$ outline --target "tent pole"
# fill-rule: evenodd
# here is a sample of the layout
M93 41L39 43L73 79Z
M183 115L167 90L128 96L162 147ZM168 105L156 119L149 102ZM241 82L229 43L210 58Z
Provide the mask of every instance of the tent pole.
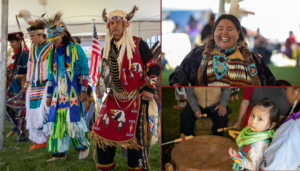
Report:
M137 36L139 36L139 22L137 22Z
M0 133L0 150L3 150L4 148L5 125L5 121L6 103L6 92L7 72L7 47L8 27L8 1L10 0L2 0L2 13L1 24L2 22L1 29L1 65L0 63L1 69L0 78L1 82L0 87Z
M220 16L224 14L225 12L225 0L219 0L219 14L218 15Z

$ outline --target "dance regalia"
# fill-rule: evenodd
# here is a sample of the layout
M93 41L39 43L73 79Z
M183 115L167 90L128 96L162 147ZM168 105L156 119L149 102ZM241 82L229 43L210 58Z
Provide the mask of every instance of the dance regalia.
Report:
M136 46L130 66L125 51L120 71L119 69L117 59L119 52L112 39L111 42L111 49L109 53L109 60L110 70L112 74L112 85L110 86L111 92L103 103L99 114L96 120L91 133L90 134L94 141L94 143L100 145L97 147L110 151L112 147L123 147L128 149L129 158L136 160L138 169L142 169L143 167L147 168L147 164L145 148L146 142L149 143L147 137L150 132L145 132L145 126L148 127L148 107L149 101L144 100L138 95L144 90L154 94L154 90L160 71L159 67L153 57L148 45L138 37L133 37ZM116 162L109 163L105 163L108 167L101 163L100 163L98 158L98 168L102 169L109 168L113 168ZM131 150L137 149L140 154L136 153L136 155L132 156ZM129 163L129 169L133 168L134 164ZM147 76L149 76L149 82L148 86L144 86L147 84ZM146 65L150 69L146 73ZM143 87L140 91L139 87Z
M14 64L13 62L10 66L11 75L13 76L14 73L14 77L10 86L6 92L6 100L7 102L10 98L10 101L6 103L6 117L8 120L11 126L11 132L17 131L17 138L16 142L28 141L28 132L25 128L26 123L25 116L25 95L20 95L19 93L22 88L23 84L24 86L27 70L28 53L28 49L24 47L21 48L23 49L18 48L18 49L14 51L12 58L17 63L14 69Z
M251 80L251 76L258 75L262 86L274 86L276 82L275 78L266 65L258 55L252 52L252 58L254 59L255 63L248 65L245 64L245 60L239 47L235 46L230 49L224 50L220 49L215 43L214 49L210 52L210 56L207 56L203 53L205 49L205 46L196 47L185 57L180 66L176 68L174 72L170 75L169 79L170 85L181 82L186 86L190 85L194 86L198 85L199 79L199 67L205 64L205 60L208 60L207 65L204 66L203 77L203 81L206 86L248 86L252 84Z
M26 79L29 86L27 90L26 97L26 107L27 113L26 117L27 123L26 127L29 131L29 139L37 144L43 144L47 142L50 134L50 123L48 123L49 107L46 106L46 90L48 86L47 77L47 72L48 58L49 52L53 45L49 42L47 42L40 46L32 45L29 55L27 75Z
M51 50L49 55L48 78L49 85L47 91L47 97L52 98L49 116L49 122L51 122L51 132L47 147L47 150L51 152L57 153L66 152L72 143L77 150L83 149L85 147L89 147L89 141L86 136L86 132L88 131L84 118L85 114L85 109L83 105L79 100L79 96L82 91L87 92L89 68L88 67L88 61L83 50L80 45L71 42L67 45L60 45L59 47L55 47L55 52L51 48ZM55 53L54 57L51 53ZM64 66L66 62L67 66Z

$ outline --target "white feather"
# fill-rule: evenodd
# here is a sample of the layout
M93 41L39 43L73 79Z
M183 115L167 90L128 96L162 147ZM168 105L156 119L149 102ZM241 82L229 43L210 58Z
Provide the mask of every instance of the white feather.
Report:
M228 14L233 15L238 19L241 20L241 18L250 14L254 15L256 13L250 12L252 11L247 11L243 9L239 8L238 0L231 0L231 4L230 9Z
M24 10L20 10L18 16L20 18L22 18L27 22L31 20L33 19L31 19L31 15L30 11L29 11L25 9Z
M41 5L44 6L48 5L48 4L47 0L38 0Z

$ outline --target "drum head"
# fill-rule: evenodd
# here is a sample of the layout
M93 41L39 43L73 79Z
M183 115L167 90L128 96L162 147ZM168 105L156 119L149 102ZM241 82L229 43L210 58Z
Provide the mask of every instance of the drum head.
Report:
M228 152L230 147L238 152L238 148L237 144L233 141L227 138L219 136L209 135L205 135L203 136L197 136L192 139L184 141L178 144L172 151L171 158L172 156L172 162L177 170L205 170L209 169L220 170L231 170L233 165L233 161L230 157Z

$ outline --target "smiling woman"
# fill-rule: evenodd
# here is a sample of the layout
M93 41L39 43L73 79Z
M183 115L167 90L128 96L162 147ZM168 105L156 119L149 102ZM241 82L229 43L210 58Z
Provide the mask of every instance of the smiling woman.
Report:
M276 81L270 70L258 55L250 51L242 33L242 28L239 19L244 15L255 14L251 12L240 10L238 7L237 1L232 1L231 7L229 13L220 16L216 21L212 31L213 35L213 39L209 40L206 45L194 48L185 58L180 65L169 77L169 82L171 86L181 86L183 85L188 86L189 84L193 86L197 85L204 86L271 86L275 85Z

